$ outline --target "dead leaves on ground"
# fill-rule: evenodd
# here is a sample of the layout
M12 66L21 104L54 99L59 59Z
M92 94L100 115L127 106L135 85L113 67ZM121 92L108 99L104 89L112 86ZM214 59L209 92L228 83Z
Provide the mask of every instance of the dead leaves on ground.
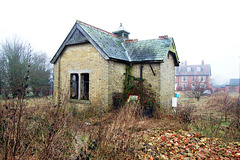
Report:
M162 130L146 130L148 131L143 131L132 134L131 137L132 140L131 145L132 147L131 152L134 153L134 157L140 159L189 159L211 159L209 158L218 159L240 159L240 142L224 142L223 140L216 138L207 138L203 136L197 132L188 132L181 130L176 131L168 130L164 131Z

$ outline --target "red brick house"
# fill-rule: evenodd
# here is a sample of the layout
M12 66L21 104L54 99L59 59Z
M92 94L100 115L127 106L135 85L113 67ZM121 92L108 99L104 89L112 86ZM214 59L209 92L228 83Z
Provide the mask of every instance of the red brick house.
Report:
M240 79L230 79L230 81L229 85L226 85L225 88L225 92L239 92L240 90L239 89L240 83Z
M210 64L204 64L204 62L203 60L201 65L187 65L187 62L186 62L178 67L175 68L175 87L177 91L190 91L197 87L201 88L203 90L210 90L213 94L213 88L211 84L210 85L211 77L211 68Z

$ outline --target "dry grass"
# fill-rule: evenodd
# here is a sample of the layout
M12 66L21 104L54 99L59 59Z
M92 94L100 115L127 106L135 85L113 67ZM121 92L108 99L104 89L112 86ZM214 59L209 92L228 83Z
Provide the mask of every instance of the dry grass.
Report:
M104 159L115 159L126 151L128 151L132 146L131 134L140 131L155 128L176 130L181 128L177 120L172 116L163 116L163 114L157 113L162 117L157 119L143 117L138 105L126 105L119 110L112 111L107 113L102 110L101 106L92 106L83 110L79 110L62 104L62 107L58 107L54 106L49 98L36 99L29 99L24 101L16 100L9 100L7 106L3 102L0 107L0 159L77 159L97 158ZM20 128L19 134L16 134L18 121L18 118L22 119L19 126ZM22 106L22 110L20 110L20 106Z
M159 108L155 118L148 118L143 116L142 106L136 105L132 105L128 104L118 110L107 112L97 105L81 110L63 104L59 107L54 106L49 98L39 99L30 99L26 101L22 101L10 100L7 107L2 103L0 107L0 159L91 159L115 159L136 157L133 152L133 148L137 146L132 135L141 131L155 129L170 130L188 129L191 127L207 135L225 138L227 137L232 140L239 141L239 122L240 116L239 109L235 107L238 103L238 98L230 96L226 98L226 95L216 95L209 97L203 97L198 101L186 98L183 100L180 99L178 114L167 114ZM21 116L20 130L18 136L16 133L21 104L23 108ZM225 117L221 118L218 114L223 113L223 110L230 114L225 122ZM223 132L223 129L227 129L227 132Z
M184 118L191 121L190 126L196 130L201 132L205 135L211 137L218 137L233 141L240 141L240 114L239 99L237 94L218 93L210 96L202 96L199 101L193 98L188 98L185 96L180 97L179 110L189 114ZM187 113L186 110L187 108L192 108Z

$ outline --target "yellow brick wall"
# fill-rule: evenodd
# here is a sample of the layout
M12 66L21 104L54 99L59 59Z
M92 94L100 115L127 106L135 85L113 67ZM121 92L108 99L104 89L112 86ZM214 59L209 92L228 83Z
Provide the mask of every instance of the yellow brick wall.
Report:
M169 107L169 109L172 105L172 97L174 97L175 89L175 67L174 60L172 54L169 54L169 56L166 56L165 62L160 64L160 96L161 98L160 102L163 107Z
M70 87L70 75L69 71L82 70L90 70L93 72L89 73L89 101L92 104L96 104L101 105L105 107L108 103L108 89L108 63L90 43L86 43L88 44L84 44L69 46L65 49L61 56L54 65L54 90L55 102L57 101L57 97L62 97L61 100L62 101L66 100L66 102L69 102L70 92L69 93ZM80 103L72 102L71 101L72 105L81 106L86 106L86 104ZM58 80L59 68L60 70L60 78L61 76L60 85L60 89L58 89ZM58 66L60 62L60 69Z
M127 66L123 63L116 62L112 61L108 61L109 65L108 86L109 103L110 107L112 104L112 97L113 93L122 93L123 89L123 85L124 75L126 67Z
M159 84L160 78L160 65L159 63L158 63L151 64L151 65L155 74L155 76L154 76L152 71L149 65L150 64L142 64L143 68L142 69L142 77L146 83L143 84L151 84L152 87L151 88L156 94L156 101L159 102L160 102L160 97L159 99L160 92L160 88ZM140 68L141 64L134 64L132 70L132 75L137 78L140 78Z
M143 78L147 83L148 85L149 83L152 85L152 89L156 94L156 98L157 102L161 104L164 107L171 107L172 103L172 97L174 97L175 89L175 68L173 56L170 53L168 57L167 55L164 63L157 63L151 64L152 67L155 74L155 76L154 76L150 67L149 64L143 64L143 68L142 73ZM140 78L140 64L134 64L133 67L132 71L132 75L138 78Z

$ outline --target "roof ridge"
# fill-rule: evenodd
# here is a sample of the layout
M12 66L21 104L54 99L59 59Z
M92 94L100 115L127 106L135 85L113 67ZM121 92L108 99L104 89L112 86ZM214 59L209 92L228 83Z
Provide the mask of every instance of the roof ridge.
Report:
M81 21L77 20L77 23L87 26L102 32L108 34L117 38L120 38L118 36L112 33L99 28L86 23Z

